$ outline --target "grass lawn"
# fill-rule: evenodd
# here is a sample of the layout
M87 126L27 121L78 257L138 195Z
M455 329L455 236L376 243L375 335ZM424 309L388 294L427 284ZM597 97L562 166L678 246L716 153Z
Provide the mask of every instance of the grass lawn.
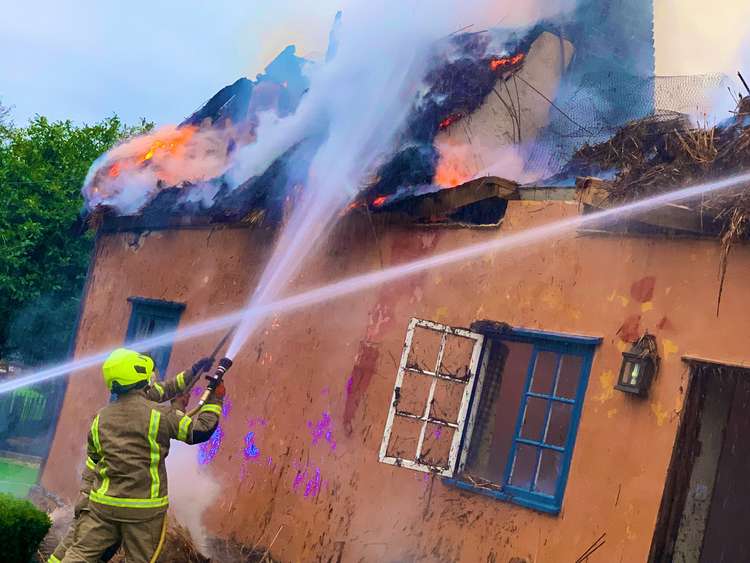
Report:
M13 494L18 497L26 497L30 487L36 484L39 470L39 465L7 458L0 457L0 492Z

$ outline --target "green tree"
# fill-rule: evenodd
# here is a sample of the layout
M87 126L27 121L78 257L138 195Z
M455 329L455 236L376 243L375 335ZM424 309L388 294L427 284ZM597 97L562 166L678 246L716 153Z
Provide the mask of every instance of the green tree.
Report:
M24 127L17 127L6 119L0 119L0 357L14 356L31 365L61 358L65 355L73 329L93 241L81 218L83 200L80 191L88 169L96 158L121 139L151 128L145 121L134 127L125 127L116 115L93 125L76 125L69 121L50 122L44 117L36 116Z

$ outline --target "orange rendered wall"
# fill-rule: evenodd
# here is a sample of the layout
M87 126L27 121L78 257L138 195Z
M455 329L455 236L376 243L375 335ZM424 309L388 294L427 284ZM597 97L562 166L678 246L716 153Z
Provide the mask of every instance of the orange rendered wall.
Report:
M606 543L596 555L602 561L644 561L648 553L688 377L680 356L688 354L741 363L747 358L748 313L744 283L750 276L750 254L742 247L731 255L720 315L716 314L719 244L715 241L580 235L551 240L518 251L446 267L269 320L244 349L226 380L232 409L222 426L224 435L216 457L205 467L222 483L222 497L203 519L211 532L249 544L268 545L278 533L271 554L283 561L509 561L514 557L531 562L574 561L605 531ZM414 316L463 327L478 319L505 321L515 326L604 337L594 359L561 515L555 517L457 489L427 475L378 463L377 456L407 323ZM142 237L129 233L101 235L77 343L77 355L121 344L131 310L126 298L138 296L186 302L183 324L233 310L244 302L269 250L269 232L229 228L154 232ZM328 247L311 260L295 285L305 287L481 241L578 213L574 203L513 201L500 230L434 229L377 224L376 232L351 220ZM95 369L72 375L42 485L70 498L76 490L85 434L94 412L107 398ZM647 400L639 400L612 389L625 339L646 330L656 335L663 364ZM173 371L210 351L219 335L175 344L170 367ZM244 459L247 432L254 432L255 457Z

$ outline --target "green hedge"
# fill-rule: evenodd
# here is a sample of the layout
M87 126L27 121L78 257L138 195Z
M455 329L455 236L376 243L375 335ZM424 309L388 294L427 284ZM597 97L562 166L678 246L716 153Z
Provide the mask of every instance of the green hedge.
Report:
M46 513L38 509L29 501L16 498L7 494L0 494L0 553L2 553L2 561L8 563L29 563L51 526L51 520Z

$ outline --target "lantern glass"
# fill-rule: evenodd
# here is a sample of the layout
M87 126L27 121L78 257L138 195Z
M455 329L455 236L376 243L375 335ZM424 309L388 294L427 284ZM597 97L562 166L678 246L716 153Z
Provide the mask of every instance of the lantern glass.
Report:
M631 350L622 353L623 358L618 379L615 388L621 391L645 397L655 374L659 360L656 345L656 339L647 333L639 341L634 344Z
M627 384L633 386L638 386L639 381L640 369L640 363L636 362L626 362L626 375L628 378Z
M647 394L654 371L654 361L648 356L644 357L626 352L623 355L623 360L616 388L622 391L643 396Z

